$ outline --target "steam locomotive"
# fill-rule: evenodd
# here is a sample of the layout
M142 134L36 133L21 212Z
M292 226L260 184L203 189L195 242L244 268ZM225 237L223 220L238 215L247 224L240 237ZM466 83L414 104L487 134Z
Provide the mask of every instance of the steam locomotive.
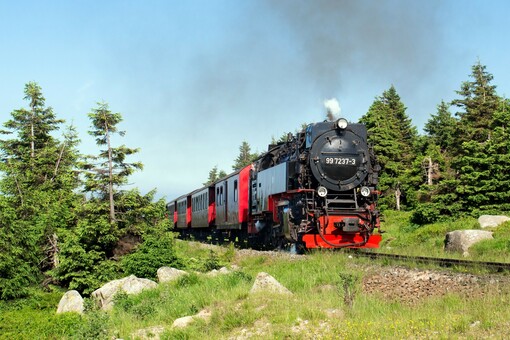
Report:
M253 248L270 249L292 244L301 248L377 248L381 240L380 222L376 202L379 194L376 189L380 168L372 149L367 142L367 128L361 124L348 123L347 119L341 119L311 124L295 135L289 135L287 141L269 146L268 151L251 164L209 185L182 196L167 204L168 213L181 237L216 242L233 241Z

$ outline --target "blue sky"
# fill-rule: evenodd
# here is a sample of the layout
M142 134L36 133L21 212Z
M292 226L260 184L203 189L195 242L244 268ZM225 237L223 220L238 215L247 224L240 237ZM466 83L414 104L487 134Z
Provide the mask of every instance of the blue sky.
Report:
M304 122L312 122L324 118L323 100L333 97L337 98L347 119L355 121L365 113L374 99L393 83L402 98L415 125L421 129L441 99L448 101L454 99L462 81L467 80L471 65L479 59L494 75L499 94L510 95L510 68L508 62L510 51L510 1L449 0L441 1L254 0L164 1L90 1L0 1L0 122L6 122L12 110L27 105L22 99L24 83L35 80L42 86L47 102L61 118L76 125L82 140L81 149L87 154L95 151L93 139L87 135L89 124L86 115L97 101L106 100L113 111L123 113L124 121L120 126L128 133L117 142L142 149L137 158L145 164L145 170L133 176L131 182L144 192L157 187L160 196L172 198L200 186L214 164L229 172L242 140L248 141L254 150L263 151L272 137L297 128Z

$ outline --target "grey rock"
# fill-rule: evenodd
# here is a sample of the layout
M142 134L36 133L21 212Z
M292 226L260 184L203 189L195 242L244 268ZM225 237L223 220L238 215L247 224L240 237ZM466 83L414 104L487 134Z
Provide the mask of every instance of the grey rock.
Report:
M84 309L84 301L82 297L77 290L70 290L64 294L60 301L58 305L57 312L55 313L75 312L83 315Z
M158 281L161 283L164 282L170 282L175 280L182 276L187 274L187 272L185 271L174 268L168 267L162 267L157 270Z
M175 322L174 320L172 327L177 328L184 328L190 325L194 320L192 316L187 316L176 319Z
M113 301L115 294L122 291L129 295L137 294L147 289L152 289L157 287L157 283L151 280L143 278L138 278L132 274L131 276L116 280L111 281L107 283L100 288L96 290L92 293L92 296L103 310L110 310L113 306L114 302Z
M478 222L482 228L496 227L503 223L507 221L510 221L510 217L502 215L482 215L478 218Z
M273 277L267 273L263 272L258 273L254 283L249 293L268 292L287 295L292 295L292 292L291 292Z
M209 322L212 315L212 312L208 309L204 309L202 310L194 316L194 318L199 319L201 319L207 322Z
M225 267L222 267L218 270L214 269L207 273L206 275L209 276L214 277L218 275L220 275L229 274L231 271Z
M469 256L468 250L471 246L478 242L482 240L489 239L493 239L492 232L481 230L458 230L447 233L445 239L445 251L452 251L461 252L465 256Z
M184 328L188 326L192 323L197 319L201 319L205 321L205 322L209 322L212 312L208 309L204 309L195 315L191 316L187 316L176 319L173 323L172 327L177 328Z

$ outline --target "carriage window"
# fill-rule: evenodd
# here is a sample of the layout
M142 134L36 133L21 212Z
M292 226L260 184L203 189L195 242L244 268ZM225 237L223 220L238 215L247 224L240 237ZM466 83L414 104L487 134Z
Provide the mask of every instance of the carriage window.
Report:
M236 179L234 182L234 202L237 202L238 200L238 182Z

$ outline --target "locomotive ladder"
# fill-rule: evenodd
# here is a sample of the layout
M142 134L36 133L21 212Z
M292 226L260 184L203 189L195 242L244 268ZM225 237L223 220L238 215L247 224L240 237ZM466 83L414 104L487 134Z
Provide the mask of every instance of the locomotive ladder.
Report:
M359 208L357 199L356 190L353 188L352 193L336 194L330 196L337 196L334 198L330 198L326 197L326 209L334 211L335 210L343 210L347 209L351 210L355 210Z

